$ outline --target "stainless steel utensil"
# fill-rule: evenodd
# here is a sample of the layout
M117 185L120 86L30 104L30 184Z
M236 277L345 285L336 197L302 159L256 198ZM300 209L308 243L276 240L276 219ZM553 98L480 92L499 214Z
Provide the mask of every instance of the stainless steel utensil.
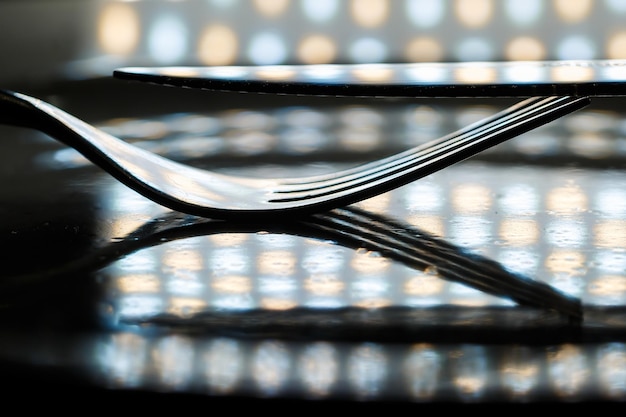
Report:
M179 163L134 146L100 130L46 102L20 93L0 90L0 122L39 130L75 149L121 182L153 201L177 211L211 218L236 219L249 215L300 215L323 211L369 198L423 177L467 158L488 148L585 106L591 101L586 97L544 97L527 99L493 116L459 131L396 155L332 174L301 178L260 179L225 175Z

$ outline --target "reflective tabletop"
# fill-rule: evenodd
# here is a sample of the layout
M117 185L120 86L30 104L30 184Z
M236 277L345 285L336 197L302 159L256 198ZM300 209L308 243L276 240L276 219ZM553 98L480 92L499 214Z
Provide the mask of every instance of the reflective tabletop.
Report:
M328 403L431 405L444 404L622 403L626 398L626 123L623 98L596 99L591 106L423 179L358 204L299 219L223 221L195 217L165 209L124 187L78 154L39 132L0 126L0 163L2 264L0 287L0 361L15 392L60 393L85 389L97 394L136 393L193 397L200 401L236 399ZM36 93L115 135L170 158L234 174L261 176L293 176L329 172L390 154L443 135L497 111L510 102L502 99L367 99L280 97L204 92L126 84L106 79L57 86Z

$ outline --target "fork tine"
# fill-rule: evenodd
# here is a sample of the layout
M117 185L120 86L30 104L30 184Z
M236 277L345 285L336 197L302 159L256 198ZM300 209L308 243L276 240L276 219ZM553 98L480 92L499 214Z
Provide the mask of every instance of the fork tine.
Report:
M280 202L299 201L333 195L337 199L345 199L359 195L377 194L410 182L465 159L479 152L587 105L591 100L587 97L556 97L544 97L538 101L517 106L512 112L506 111L493 118L485 125L478 123L472 128L463 130L458 134L449 135L429 146L411 150L399 158L390 157L382 164L374 164L364 169L352 170L348 175L331 176L326 182L322 181L296 186L292 183L276 191L272 202Z
M494 145L484 146L486 141L496 144L522 133L507 134L513 128L523 129L525 124L532 122L542 124L554 118L541 122L554 111L558 111L564 103L572 99L564 97L547 97L535 102L529 106L522 106L511 112L505 111L485 124L475 124L473 128L463 129L460 133L449 135L440 140L436 140L423 147L405 152L403 156L398 158L391 157L381 164L375 163L360 170L356 169L346 175L339 173L330 177L327 181L320 181L312 184L308 182L299 187L280 189L279 193L291 194L282 200L288 199L293 201L330 194L349 188L358 187L366 182L370 183L397 173L409 174L404 171L413 167L417 168L417 174L412 174L411 179L416 179L433 171L429 169L430 164L424 166L429 160L435 163L443 158L449 162L446 166L468 157L470 152L473 154ZM450 160L460 152L467 153L459 158ZM472 141L474 152L468 147Z
M329 186L333 182L338 184L359 176L363 175L369 171L388 167L391 164L396 164L420 154L431 152L435 147L448 144L452 138L461 138L469 134L475 134L480 131L493 128L494 124L500 124L508 117L514 117L520 114L524 114L537 106L545 104L545 97L533 97L513 105L489 117L468 125L461 129L442 137L393 155L338 172L300 179L298 178L290 180L287 184L293 184L293 189L284 188L284 191L295 192L318 188L315 184L320 184L319 188Z

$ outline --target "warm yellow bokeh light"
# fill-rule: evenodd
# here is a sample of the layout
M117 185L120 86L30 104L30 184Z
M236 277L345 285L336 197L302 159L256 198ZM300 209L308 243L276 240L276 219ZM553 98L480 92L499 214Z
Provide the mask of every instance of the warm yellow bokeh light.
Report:
M578 22L588 17L592 10L593 0L554 0L554 8L556 13L559 17L562 20L569 23L573 23Z
M508 60L541 60L545 58L546 54L546 50L544 44L539 40L535 38L526 36L522 36L513 39L506 45L505 54Z
M580 82L589 81L593 79L594 73L594 69L588 66L563 65L551 68L551 76L555 81L562 82Z
M566 213L579 212L588 209L588 201L586 193L578 187L572 186L566 186L564 187L554 188L547 196L546 203L547 209L553 211L560 213Z
M519 219L507 219L500 224L499 235L508 245L521 246L537 243L539 236L539 229L536 221Z
M435 274L428 274L418 275L408 280L403 287L404 291L407 295L418 296L433 296L442 292L444 288L444 282L441 277Z
M352 69L352 75L359 80L365 82L383 82L391 80L393 78L394 74L393 70L389 67L385 66L379 66L375 64L371 65L364 65L360 67Z
M294 274L297 262L297 260L292 252L278 250L276 251L269 251L261 253L257 258L257 266L258 270L261 274L274 275L279 275L281 276Z
M470 213L482 212L490 207L492 203L491 191L488 187L478 184L464 184L454 188L451 194L452 202L457 212Z
M626 59L626 31L621 31L610 36L607 42L607 47L606 54L608 59Z
M477 28L486 26L490 22L493 15L494 7L492 0L456 0L454 6L454 10L457 20L465 26L472 28Z
M406 58L408 62L436 62L442 60L444 55L444 49L440 42L433 38L429 37L417 37L410 41L407 45L405 52Z
M498 75L495 69L493 68L481 66L467 66L457 68L454 72L455 79L461 82L481 84L493 82L497 80Z
M117 3L113 3L107 5L102 11L99 17L98 24L98 42L103 52L114 55L128 55L134 52L139 42L140 36L140 25L139 18L135 10L129 5Z
M189 317L205 310L207 306L206 301L198 298L173 298L169 300L169 305L167 309L167 313L181 317Z
M252 288L252 283L249 277L245 276L227 276L225 277L215 278L212 283L211 286L213 290L221 293L238 294L242 294L249 293Z
M117 279L117 287L119 291L126 293L156 293L160 291L162 283L159 276L152 274L127 274L129 275L124 275Z
M589 287L589 293L598 296L602 296L609 297L617 295L623 296L626 292L626 277L622 275L604 275L593 281Z
M355 303L355 307L365 309L376 309L383 308L387 307L391 305L391 301L386 298L369 298L356 302Z
M389 268L390 264L389 259L381 256L377 253L373 252L357 252L354 257L350 265L356 270L363 273L380 273L384 271Z
M267 17L275 17L279 16L284 13L290 4L290 0L253 0L254 5L259 12L261 14Z
M545 264L549 271L553 273L564 273L574 275L580 272L584 268L586 259L584 255L581 252L568 250L558 250L549 255L546 259Z
M443 236L445 231L444 223L442 217L438 215L429 215L419 214L417 215L413 215L408 217L409 223L417 226L425 232L435 236Z
M204 264L203 259L199 252L187 250L186 251L176 250L168 250L163 254L162 261L165 267L177 270L198 271L202 269Z
M289 299L271 298L263 298L260 303L261 304L261 308L271 310L278 311L282 311L292 309L298 307L298 305L294 301Z
M213 25L205 29L201 34L198 41L198 57L201 62L207 65L228 65L235 62L238 52L238 40L237 35L230 27L223 25Z
M593 229L595 244L600 247L618 248L621 249L626 247L626 220L618 219L614 219L612 220L606 220L599 223Z
M320 35L312 35L304 38L300 43L297 50L298 56L302 63L309 64L323 64L333 62L337 52L337 47L334 40L328 36Z
M284 81L288 80L292 78L296 75L296 71L292 68L288 66L282 66L278 65L269 67L259 66L254 73L256 77L268 80L273 80Z
M350 11L351 15L357 24L362 27L371 28L379 26L386 21L390 9L388 0L352 0L350 6Z
M325 275L321 274L319 275L314 275L308 278L304 282L304 288L310 293L319 296L335 296L345 290L346 283L340 277L333 275Z

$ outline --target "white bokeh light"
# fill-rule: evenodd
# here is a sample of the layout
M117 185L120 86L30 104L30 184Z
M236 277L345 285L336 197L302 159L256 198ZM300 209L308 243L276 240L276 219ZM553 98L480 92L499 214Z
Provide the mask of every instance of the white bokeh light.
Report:
M605 0L607 7L608 8L612 11L620 13L626 13L626 1L622 0Z
M406 5L406 10L409 20L418 27L427 28L436 26L441 20L444 14L446 5L445 2L438 0L407 0Z
M207 0L210 6L214 6L218 8L228 8L233 6L237 4L238 0Z
M184 22L172 14L164 14L155 20L148 34L148 48L150 56L157 62L161 64L172 64L178 62L186 55L189 39L188 31Z
M254 64L261 65L270 65L283 63L285 61L287 54L287 48L282 37L277 34L269 32L264 32L256 35L251 42L248 51L248 56Z
M493 59L493 48L487 39L479 38L466 38L459 43L455 50L455 54L460 61L487 61Z
M310 19L314 21L321 22L326 22L332 19L336 14L338 7L338 0L302 0L302 7L306 16Z
M357 63L372 63L383 62L387 55L387 47L381 40L374 38L363 38L356 41L350 48L350 54L353 61Z
M593 59L596 54L596 48L593 43L592 40L584 36L573 36L566 38L557 45L557 58L566 60L569 59Z
M536 23L540 19L543 14L543 8L544 4L543 0L527 0L523 1L515 0L506 0L504 4L504 8L506 15L511 22L521 25L531 25Z

